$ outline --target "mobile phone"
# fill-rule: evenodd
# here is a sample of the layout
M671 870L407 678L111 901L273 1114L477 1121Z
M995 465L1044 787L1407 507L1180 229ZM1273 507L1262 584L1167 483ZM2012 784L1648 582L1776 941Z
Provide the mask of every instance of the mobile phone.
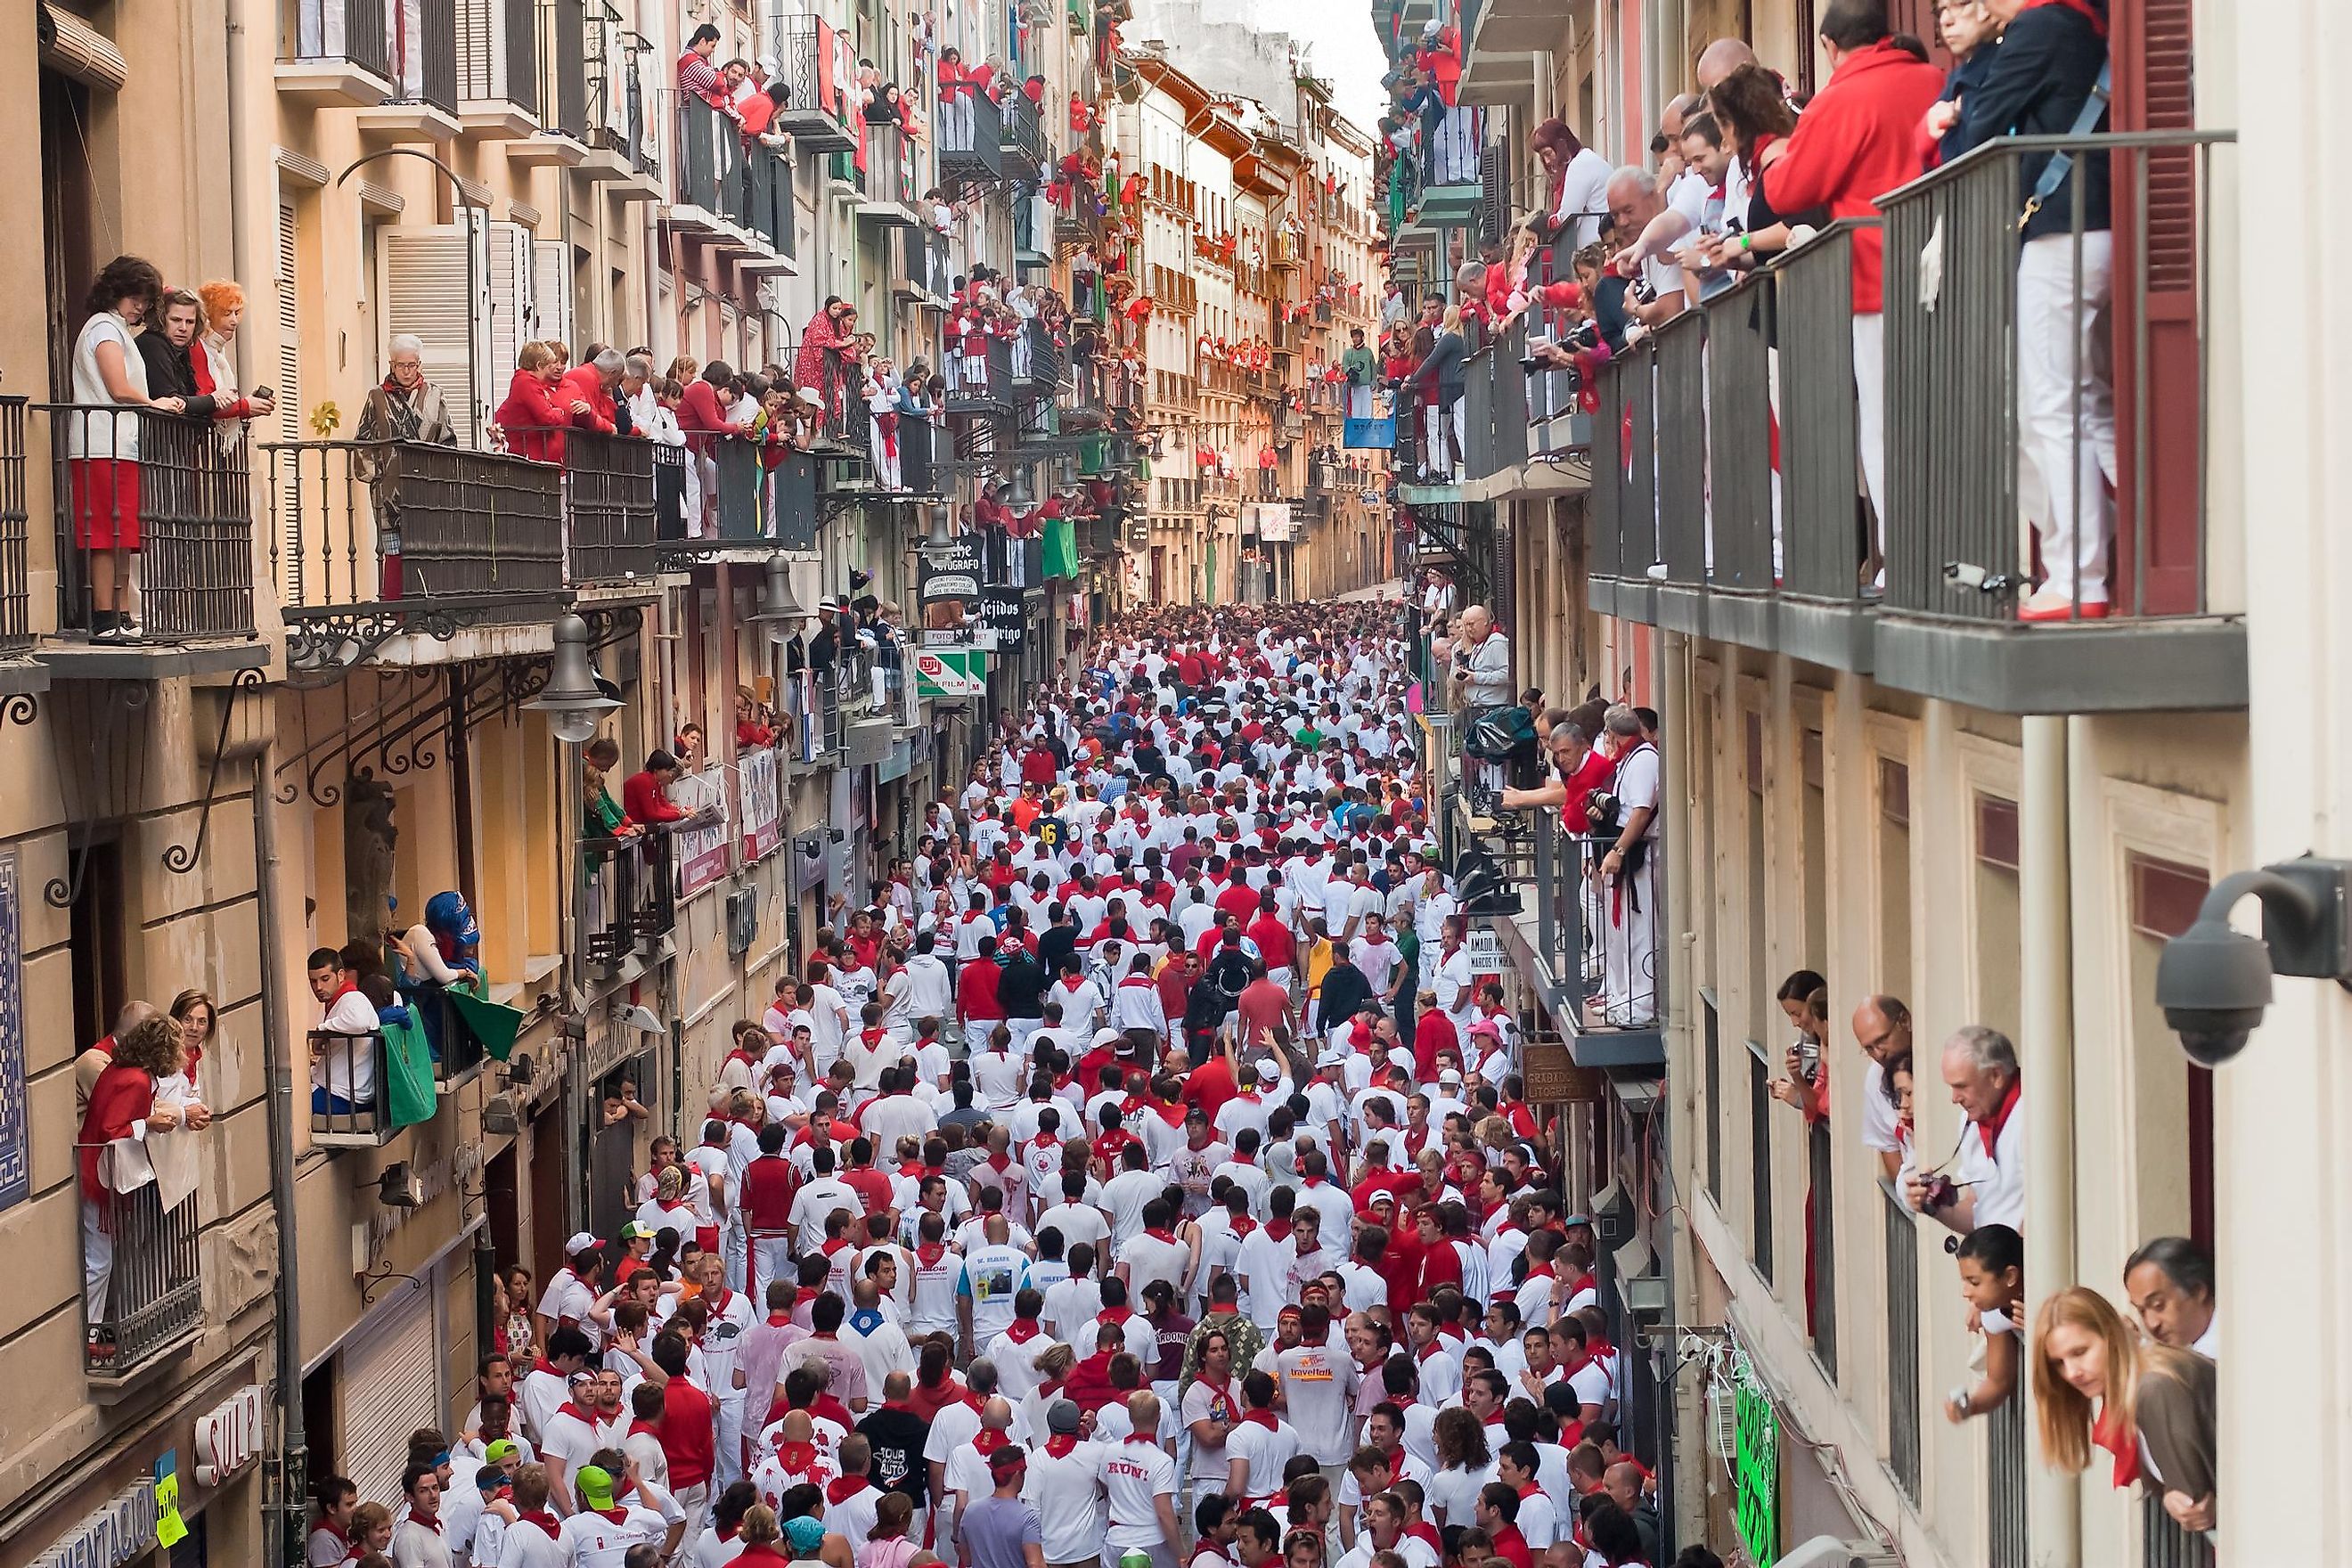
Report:
M255 399L270 399L274 401L275 395L274 390L266 384L253 388L248 396Z

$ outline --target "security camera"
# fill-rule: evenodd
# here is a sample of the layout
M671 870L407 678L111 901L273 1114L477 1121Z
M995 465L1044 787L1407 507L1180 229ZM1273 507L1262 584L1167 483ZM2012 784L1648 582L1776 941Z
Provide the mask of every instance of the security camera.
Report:
M2223 921L2200 918L2189 931L2167 944L2159 959L2155 997L2190 1059L2209 1068L2234 1058L2244 1048L2273 996L2273 971L2269 948L2263 941L2231 929Z
M2244 1049L2273 998L2273 974L2333 979L2348 988L2346 905L2352 863L2305 858L2227 876L2209 891L2189 930L2168 942L2158 961L2154 996L2191 1061L2210 1068L2231 1059ZM2264 926L2260 938L2236 931L2228 923L2231 907L2248 892L2261 900Z

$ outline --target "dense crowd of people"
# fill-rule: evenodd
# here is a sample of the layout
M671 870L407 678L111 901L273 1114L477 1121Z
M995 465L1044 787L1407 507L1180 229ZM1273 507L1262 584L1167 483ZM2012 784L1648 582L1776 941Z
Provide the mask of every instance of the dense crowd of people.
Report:
M507 1270L478 1405L454 1434L416 1434L401 1510L358 1503L348 1481L324 1480L310 1560L485 1564L824 1562L838 1568L1066 1564L1412 1568L1658 1563L1651 1478L1618 1441L1623 1358L1595 1285L1596 1237L1563 1197L1553 1141L1521 1098L1518 1020L1464 951L1465 920L1434 852L1418 748L1406 720L1416 629L1393 604L1150 611L1109 628L1085 679L1010 715L967 784L923 810L917 849L865 905L842 908L762 1017L739 1022L691 1148L660 1138L618 1234L573 1236L553 1279Z

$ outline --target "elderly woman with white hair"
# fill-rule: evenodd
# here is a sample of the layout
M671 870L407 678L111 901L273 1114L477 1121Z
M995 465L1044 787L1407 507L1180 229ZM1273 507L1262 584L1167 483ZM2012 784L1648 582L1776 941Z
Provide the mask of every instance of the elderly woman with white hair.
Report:
M354 438L363 444L352 456L354 476L371 488L383 596L388 600L401 597L403 590L399 442L457 446L457 436L442 392L425 379L422 364L423 342L412 333L393 334L387 345L388 374L368 394Z
M387 344L387 374L380 384L369 392L356 435L360 441L404 440L449 446L457 445L457 437L442 391L425 379L422 364L424 342L412 333L394 334Z

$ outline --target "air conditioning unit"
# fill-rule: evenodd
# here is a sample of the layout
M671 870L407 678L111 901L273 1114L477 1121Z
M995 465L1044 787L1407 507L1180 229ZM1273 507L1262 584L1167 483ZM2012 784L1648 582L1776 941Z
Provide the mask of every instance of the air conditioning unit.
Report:
M729 894L726 905L727 937L729 955L733 958L740 958L751 951L759 930L759 897L757 888L744 888Z
M1901 1559L1878 1542L1868 1541L1842 1540L1829 1535L1813 1537L1780 1555L1775 1568L1899 1568Z
M1738 1424L1736 1391L1728 1381L1719 1378L1709 1383L1706 1391L1705 1426L1708 1452L1717 1458L1729 1460L1737 1452Z

